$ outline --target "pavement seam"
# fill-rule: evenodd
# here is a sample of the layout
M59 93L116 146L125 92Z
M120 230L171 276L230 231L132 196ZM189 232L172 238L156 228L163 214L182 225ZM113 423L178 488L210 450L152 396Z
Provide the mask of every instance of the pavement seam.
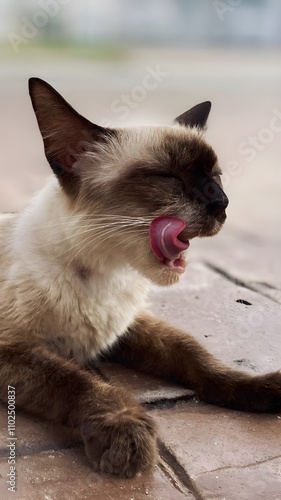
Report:
M145 402L140 401L141 405L149 411L165 409L172 409L179 403L186 403L193 402L197 399L196 398L195 394L185 394L185 395L168 398L163 397L163 398L157 400Z
M269 299L278 304L280 304L280 301L273 298L272 295L268 294L265 292L261 290L259 286L255 286L251 284L250 283L237 278L223 269L218 266L213 264L213 263L204 260L203 263L207 268L215 272L237 286L240 286L247 289L255 292ZM275 290L279 291L277 288L273 287Z
M182 482L179 482L179 480L177 476L172 468L164 459L159 456L158 467L169 480L175 489L184 494L189 496L191 495L193 496L192 492L187 488L184 486Z
M179 482L194 496L195 500L204 500L193 481L182 465L178 461L176 457L175 457L161 440L158 440L159 453L161 458L168 466L173 472Z
M234 465L219 467L219 468L203 472L202 475L208 474L216 472L228 470L232 469L236 469L241 470L256 466L272 461L276 459L281 458L281 454L279 454L279 455L271 457L267 459L262 460L252 463L239 466L240 465Z

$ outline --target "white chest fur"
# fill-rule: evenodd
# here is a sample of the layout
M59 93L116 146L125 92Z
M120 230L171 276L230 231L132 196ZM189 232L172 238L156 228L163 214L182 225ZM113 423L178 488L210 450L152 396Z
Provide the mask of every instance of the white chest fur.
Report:
M16 330L21 330L24 335L35 336L62 356L73 358L80 363L84 363L113 344L116 339L126 331L144 305L148 289L148 281L121 259L114 263L112 259L104 260L102 251L93 255L93 260L88 260L86 265L80 263L84 261L80 252L77 260L77 241L73 245L73 253L70 244L74 227L69 225L69 209L56 184L52 182L39 195L28 208L17 220L11 235L10 261L11 265L7 273L6 289L9 302L17 302L17 311L12 311L13 322Z
M93 275L82 281L80 276L71 277L71 281L64 278L55 280L58 285L54 297L56 305L54 309L54 316L44 322L43 330L46 334L46 339L62 355L75 358L79 362L84 362L92 358L101 351L111 346L119 336L126 332L128 328L140 310L144 308L148 286L147 281L139 276L137 272L128 267L119 270L109 276L93 272Z

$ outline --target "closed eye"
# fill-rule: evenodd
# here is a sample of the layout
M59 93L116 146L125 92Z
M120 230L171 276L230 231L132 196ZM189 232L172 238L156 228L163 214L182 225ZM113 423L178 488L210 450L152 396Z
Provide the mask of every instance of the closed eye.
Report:
M179 177L175 174L171 172L157 171L153 172L151 172L152 177L153 176L165 178L180 180L181 181L180 177Z

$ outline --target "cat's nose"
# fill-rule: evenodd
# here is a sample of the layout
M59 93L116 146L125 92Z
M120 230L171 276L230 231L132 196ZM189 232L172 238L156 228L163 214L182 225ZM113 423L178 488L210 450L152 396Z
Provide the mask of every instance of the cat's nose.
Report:
M221 191L215 198L210 200L207 204L206 208L207 208L209 214L214 216L215 217L219 217L223 215L224 215L225 210L227 207L229 202L228 198L225 193L221 190Z

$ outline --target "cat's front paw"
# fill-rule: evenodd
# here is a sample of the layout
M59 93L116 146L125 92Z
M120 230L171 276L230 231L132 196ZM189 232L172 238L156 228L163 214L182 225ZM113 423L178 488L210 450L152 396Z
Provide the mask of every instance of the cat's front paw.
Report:
M86 454L95 470L111 474L116 474L125 477L133 477L139 472L144 472L150 470L156 462L157 450L155 428L153 421L140 406L139 407L127 408L123 411L105 414L101 416L88 419L81 427L81 434L84 441Z

